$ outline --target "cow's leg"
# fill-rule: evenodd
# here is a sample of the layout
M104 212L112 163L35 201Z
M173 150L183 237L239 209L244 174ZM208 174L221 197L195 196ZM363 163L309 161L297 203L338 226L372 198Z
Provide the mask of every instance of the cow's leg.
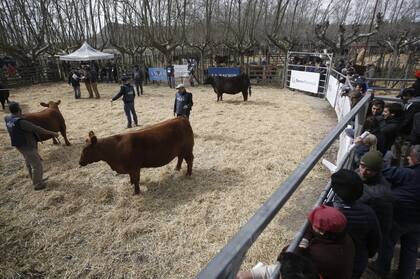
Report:
M192 151L191 151L185 156L185 160L187 164L187 170L186 174L187 176L191 176L192 174L193 161L194 157Z
M134 184L134 195L139 195L141 193L140 190L139 186L140 174L140 170L137 170L130 172L130 182L133 186Z
M245 101L247 101L248 97L248 92L249 91L246 90L242 91L242 92L244 100Z
M65 143L68 147L69 146L71 145L67 137L66 132L66 128L65 126L61 128L60 131L60 132L63 137L65 141Z
M55 137L52 138L53 142L54 145L58 145L59 143Z
M181 166L183 158L182 156L178 156L178 159L177 164L175 168L176 171L179 171L181 168Z
M7 100L1 99L1 101L0 99L3 110L5 110L5 101Z

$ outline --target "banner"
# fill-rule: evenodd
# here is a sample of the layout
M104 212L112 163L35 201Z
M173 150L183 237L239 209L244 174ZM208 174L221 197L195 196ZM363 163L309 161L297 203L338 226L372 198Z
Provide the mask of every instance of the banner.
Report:
M339 82L334 76L330 75L329 77L327 90L326 94L326 98L329 102L330 104L333 108L335 107L337 95L339 94L340 83Z
M149 75L149 77L151 81L167 81L167 76L166 69L164 68L150 68L148 69Z
M301 71L297 71L293 70L291 71L290 86L288 87L308 92L317 93L318 93L318 88L320 76L320 73L307 72Z
M240 75L240 68L236 67L227 68L225 67L209 67L208 70L208 75L211 76L223 76L227 77L236 76Z
M174 65L175 78L185 77L189 77L188 65L186 64L184 65Z

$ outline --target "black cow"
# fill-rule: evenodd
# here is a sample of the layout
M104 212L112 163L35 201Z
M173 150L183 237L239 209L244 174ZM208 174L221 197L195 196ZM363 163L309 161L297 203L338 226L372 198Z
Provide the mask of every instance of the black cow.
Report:
M222 97L223 93L232 94L236 94L242 92L243 97L246 102L248 98L248 92L251 97L251 88L250 81L249 77L245 74L240 74L242 75L232 77L214 76L209 76L206 80L205 84L211 84L214 90L217 95L217 101L221 100L222 102Z
M1 84L0 85L0 100L3 110L5 110L5 102L9 103L9 90L5 90L7 89Z

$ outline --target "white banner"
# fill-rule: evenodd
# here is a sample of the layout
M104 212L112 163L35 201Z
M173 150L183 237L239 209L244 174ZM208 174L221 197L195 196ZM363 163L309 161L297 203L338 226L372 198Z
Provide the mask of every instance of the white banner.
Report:
M188 65L184 64L186 65L174 65L175 78L185 77L189 77L188 66Z
M318 73L299 71L292 70L291 73L290 83L289 87L292 88L308 92L317 93L318 93L318 88L320 76L320 74Z
M339 82L334 76L330 75L329 77L327 90L326 94L326 98L329 102L333 108L335 107L337 95L339 94L340 83Z

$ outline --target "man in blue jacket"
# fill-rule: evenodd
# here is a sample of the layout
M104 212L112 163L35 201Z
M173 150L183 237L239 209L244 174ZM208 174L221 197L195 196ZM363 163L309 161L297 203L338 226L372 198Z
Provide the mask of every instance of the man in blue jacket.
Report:
M112 98L111 103L116 100L119 99L122 95L122 99L124 103L124 111L126 115L128 123L126 128L132 128L132 118L133 118L135 126L138 126L138 121L134 105L135 94L134 87L130 84L128 76L124 75L123 75L121 79L123 83L123 84L120 89L119 93Z
M47 130L28 121L22 118L22 114L20 106L17 102L9 102L9 109L12 114L5 117L6 127L11 140L11 145L15 147L23 156L31 179L35 190L40 190L45 188L45 182L47 179L43 179L43 168L40 156L38 152L37 145L38 139L40 135L51 135L54 137L58 137L58 133Z
M392 196L394 200L394 210L393 223L390 235L386 238L386 243L379 255L376 264L372 265L372 269L378 273L384 276L389 274L395 246L399 239L401 244L398 278L413 278L416 268L416 263L420 238L420 145L415 145L410 148L408 157L409 167L388 167L383 170L383 175L392 184Z
M175 97L174 108L174 115L179 116L184 116L188 118L189 118L190 112L193 106L192 93L187 92L184 85L180 84L176 86L177 92Z

